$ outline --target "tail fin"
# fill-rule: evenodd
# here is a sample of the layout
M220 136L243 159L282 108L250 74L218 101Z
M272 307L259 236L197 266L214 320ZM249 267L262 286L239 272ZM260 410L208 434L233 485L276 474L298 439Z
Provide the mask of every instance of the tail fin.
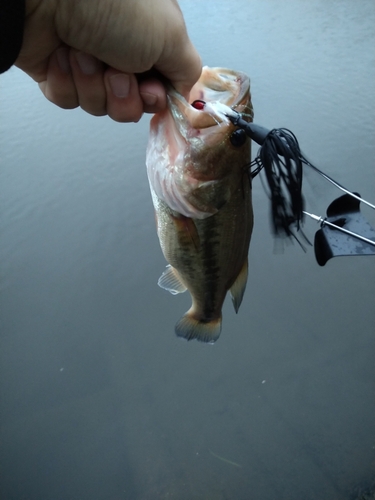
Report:
M192 312L188 311L177 323L175 326L175 332L177 336L190 340L196 339L199 341L212 344L219 338L221 331L221 327L222 317L209 320L202 318L195 318Z

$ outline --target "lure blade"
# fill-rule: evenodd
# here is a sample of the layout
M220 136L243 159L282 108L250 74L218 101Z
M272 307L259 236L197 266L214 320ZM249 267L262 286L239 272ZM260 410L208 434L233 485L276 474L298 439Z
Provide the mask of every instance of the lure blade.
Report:
M314 241L315 258L320 266L324 266L330 258L341 256L375 255L375 246L368 243L357 237L348 234L338 229L333 228L323 222L321 229L317 231ZM360 211L360 202L348 194L346 194L332 201L327 210L327 221L335 225L359 235L370 240L375 241L375 231Z

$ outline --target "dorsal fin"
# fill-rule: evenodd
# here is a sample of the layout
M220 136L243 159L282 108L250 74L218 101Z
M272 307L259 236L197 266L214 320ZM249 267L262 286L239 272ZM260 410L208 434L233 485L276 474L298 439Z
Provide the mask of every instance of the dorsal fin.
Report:
M168 265L165 270L160 277L158 281L158 285L162 288L168 291L174 295L185 292L187 289L185 285L181 281L177 271L170 265Z
M248 259L246 258L242 268L236 279L236 280L230 289L230 293L235 311L237 313L241 304L246 287L248 274Z

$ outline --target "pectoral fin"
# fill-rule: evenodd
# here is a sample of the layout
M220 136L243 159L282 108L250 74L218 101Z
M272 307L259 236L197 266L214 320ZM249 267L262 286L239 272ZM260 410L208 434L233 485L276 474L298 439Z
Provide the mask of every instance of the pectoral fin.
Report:
M230 293L235 311L237 313L241 304L246 287L248 274L248 259L246 258L242 268L234 283L230 289Z
M186 245L186 244L193 245L196 251L200 248L200 240L198 232L195 224L193 219L184 216L180 214L179 216L170 215L174 224L182 247Z
M168 291L174 295L185 292L187 289L185 285L181 281L178 273L172 266L168 265L165 271L163 272L158 281L158 285L162 288Z

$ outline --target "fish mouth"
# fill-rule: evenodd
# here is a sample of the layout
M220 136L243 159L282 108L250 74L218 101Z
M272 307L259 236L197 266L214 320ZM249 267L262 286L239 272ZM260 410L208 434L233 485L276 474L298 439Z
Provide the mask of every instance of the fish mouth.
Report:
M168 89L168 104L176 127L180 135L188 142L193 138L200 138L204 140L213 133L219 141L232 130L233 126L227 121L222 120L209 111L205 110L204 103L219 102L228 106L240 113L248 113L252 118L252 109L248 105L250 95L249 91L250 83L248 76L243 73L223 68L215 68L203 67L200 79L193 87L190 93L189 102L173 88ZM197 102L202 102L202 106L195 107Z

